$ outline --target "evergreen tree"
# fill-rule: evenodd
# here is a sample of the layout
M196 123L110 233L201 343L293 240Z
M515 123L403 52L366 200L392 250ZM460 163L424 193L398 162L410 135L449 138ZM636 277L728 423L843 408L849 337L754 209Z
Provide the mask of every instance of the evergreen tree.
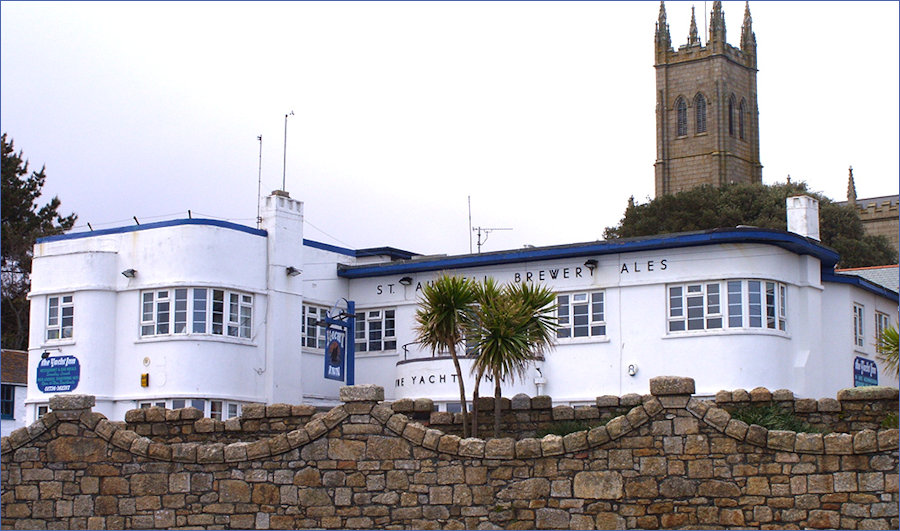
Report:
M819 201L821 243L834 249L841 255L839 267L857 267L896 264L898 255L885 237L865 234L861 220L855 208L848 205L839 205L821 194L809 191L805 182L793 183L780 183L770 186L758 184L734 184L717 187L705 185L675 194L662 196L644 204L636 204L630 199L623 218L617 226L605 228L604 235L606 239L626 238L671 233L736 227L740 225L786 230L786 198L795 195L810 195Z
M58 213L61 201L55 196L46 204L40 207L35 203L41 195L46 178L44 167L28 176L28 161L24 159L21 151L15 154L12 140L7 141L7 134L2 133L2 236L0 242L2 249L2 325L2 348L25 350L28 344L29 307L27 296L30 289L30 276L33 248L37 238L59 234L73 227L77 217L74 213L64 217Z

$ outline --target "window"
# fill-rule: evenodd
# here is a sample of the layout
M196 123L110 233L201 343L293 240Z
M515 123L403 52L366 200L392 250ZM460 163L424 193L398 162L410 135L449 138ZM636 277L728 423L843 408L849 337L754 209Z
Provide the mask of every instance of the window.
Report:
M732 94L729 100L728 105L728 131L730 136L734 136L735 132L734 121L734 114L736 105L735 102L735 96Z
M225 420L239 416L241 411L241 404L237 402L226 401L222 400L209 400L209 409L206 408L207 400L203 399L188 399L182 398L169 400L159 399L138 403L138 407L142 409L147 409L154 406L162 407L172 409L181 409L189 406L200 410L204 415L217 420Z
M38 405L36 408L36 412L37 418L39 418L47 414L49 410L49 405L45 404L46 405Z
M149 291L141 293L141 336L154 336L176 334L211 334L250 339L252 335L252 318L253 296L249 294L218 289L200 288L175 288ZM228 303L228 311L226 312L226 299Z
M742 99L739 106L738 117L738 121L739 137L742 141L744 138L744 124L745 104L745 100Z
M858 347L864 347L864 307L859 304L854 304L853 311L854 344Z
M47 331L46 336L47 340L53 340L73 338L74 310L73 295L60 295L48 297Z
M367 352L387 350L396 350L395 310L390 309L372 310L357 311L355 325L355 346L356 352Z
M703 95L698 93L695 97L694 103L695 109L696 133L702 133L707 131L707 124L706 101Z
M3 384L0 387L0 418L9 420L14 419L14 405L15 389L13 385Z
M687 136L687 106L685 100L679 97L676 101L676 117L677 129L676 136Z
M210 400L210 404L209 417L216 420L226 420L240 416L240 404L233 402L218 400Z
M557 338L598 337L606 337L605 308L604 291L576 293L557 295L557 313L558 319Z
M668 332L675 332L722 329L754 328L786 331L786 304L787 290L785 285L777 282L761 280L728 280L720 281L691 283L682 285L669 285L668 290Z
M316 348L323 349L326 347L325 340L325 326L319 326L317 321L324 320L327 316L328 308L309 305L304 305L302 310L303 314L302 327L302 345L306 347L316 349Z
M875 338L877 350L881 353L880 343L881 345L882 336L885 330L890 327L890 321L888 315L880 312L875 312Z

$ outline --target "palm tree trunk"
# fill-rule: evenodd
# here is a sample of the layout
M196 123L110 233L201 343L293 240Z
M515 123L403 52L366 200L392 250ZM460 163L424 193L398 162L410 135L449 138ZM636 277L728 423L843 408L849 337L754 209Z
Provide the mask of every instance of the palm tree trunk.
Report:
M499 372L495 372L494 375L495 390L494 397L494 437L499 439L500 435L501 407L501 391L500 376Z
M451 357L455 366L460 394L460 401L462 414L463 434L463 438L469 437L468 413L467 409L463 377L460 364L456 352L455 348L452 344L450 348Z
M474 437L478 437L478 401L480 394L479 389L481 380L482 380L484 372L484 368L480 368L475 379L475 386L473 392L473 406L471 426L471 432Z

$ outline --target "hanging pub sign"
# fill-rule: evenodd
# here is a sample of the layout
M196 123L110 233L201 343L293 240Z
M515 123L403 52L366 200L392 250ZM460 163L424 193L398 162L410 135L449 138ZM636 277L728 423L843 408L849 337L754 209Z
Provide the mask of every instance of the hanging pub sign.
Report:
M40 360L37 369L36 382L39 390L46 393L55 392L66 392L76 390L80 377L80 365L78 359L74 356L67 355L45 358Z
M876 363L872 360L857 356L854 361L853 365L854 387L873 386L878 386L878 372Z
M344 377L346 346L346 331L342 329L332 328L326 328L325 333L326 337L325 358L324 377L328 379L343 381Z

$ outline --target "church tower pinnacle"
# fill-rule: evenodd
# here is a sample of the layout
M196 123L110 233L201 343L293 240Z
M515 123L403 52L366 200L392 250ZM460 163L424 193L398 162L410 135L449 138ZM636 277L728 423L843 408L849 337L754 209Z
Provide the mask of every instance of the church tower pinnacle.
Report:
M688 46L700 46L701 44L699 37L698 30L696 22L695 11L692 5L692 10L690 27L688 39Z
M692 6L690 30L686 43L673 50L669 36L665 6L661 1L655 36L657 151L655 166L655 188L657 197L707 184L717 186L740 182L761 183L758 127L756 42L748 2L745 7L740 47L727 44L725 19L721 1L715 1L710 13L708 39L704 46L698 30L695 10Z

